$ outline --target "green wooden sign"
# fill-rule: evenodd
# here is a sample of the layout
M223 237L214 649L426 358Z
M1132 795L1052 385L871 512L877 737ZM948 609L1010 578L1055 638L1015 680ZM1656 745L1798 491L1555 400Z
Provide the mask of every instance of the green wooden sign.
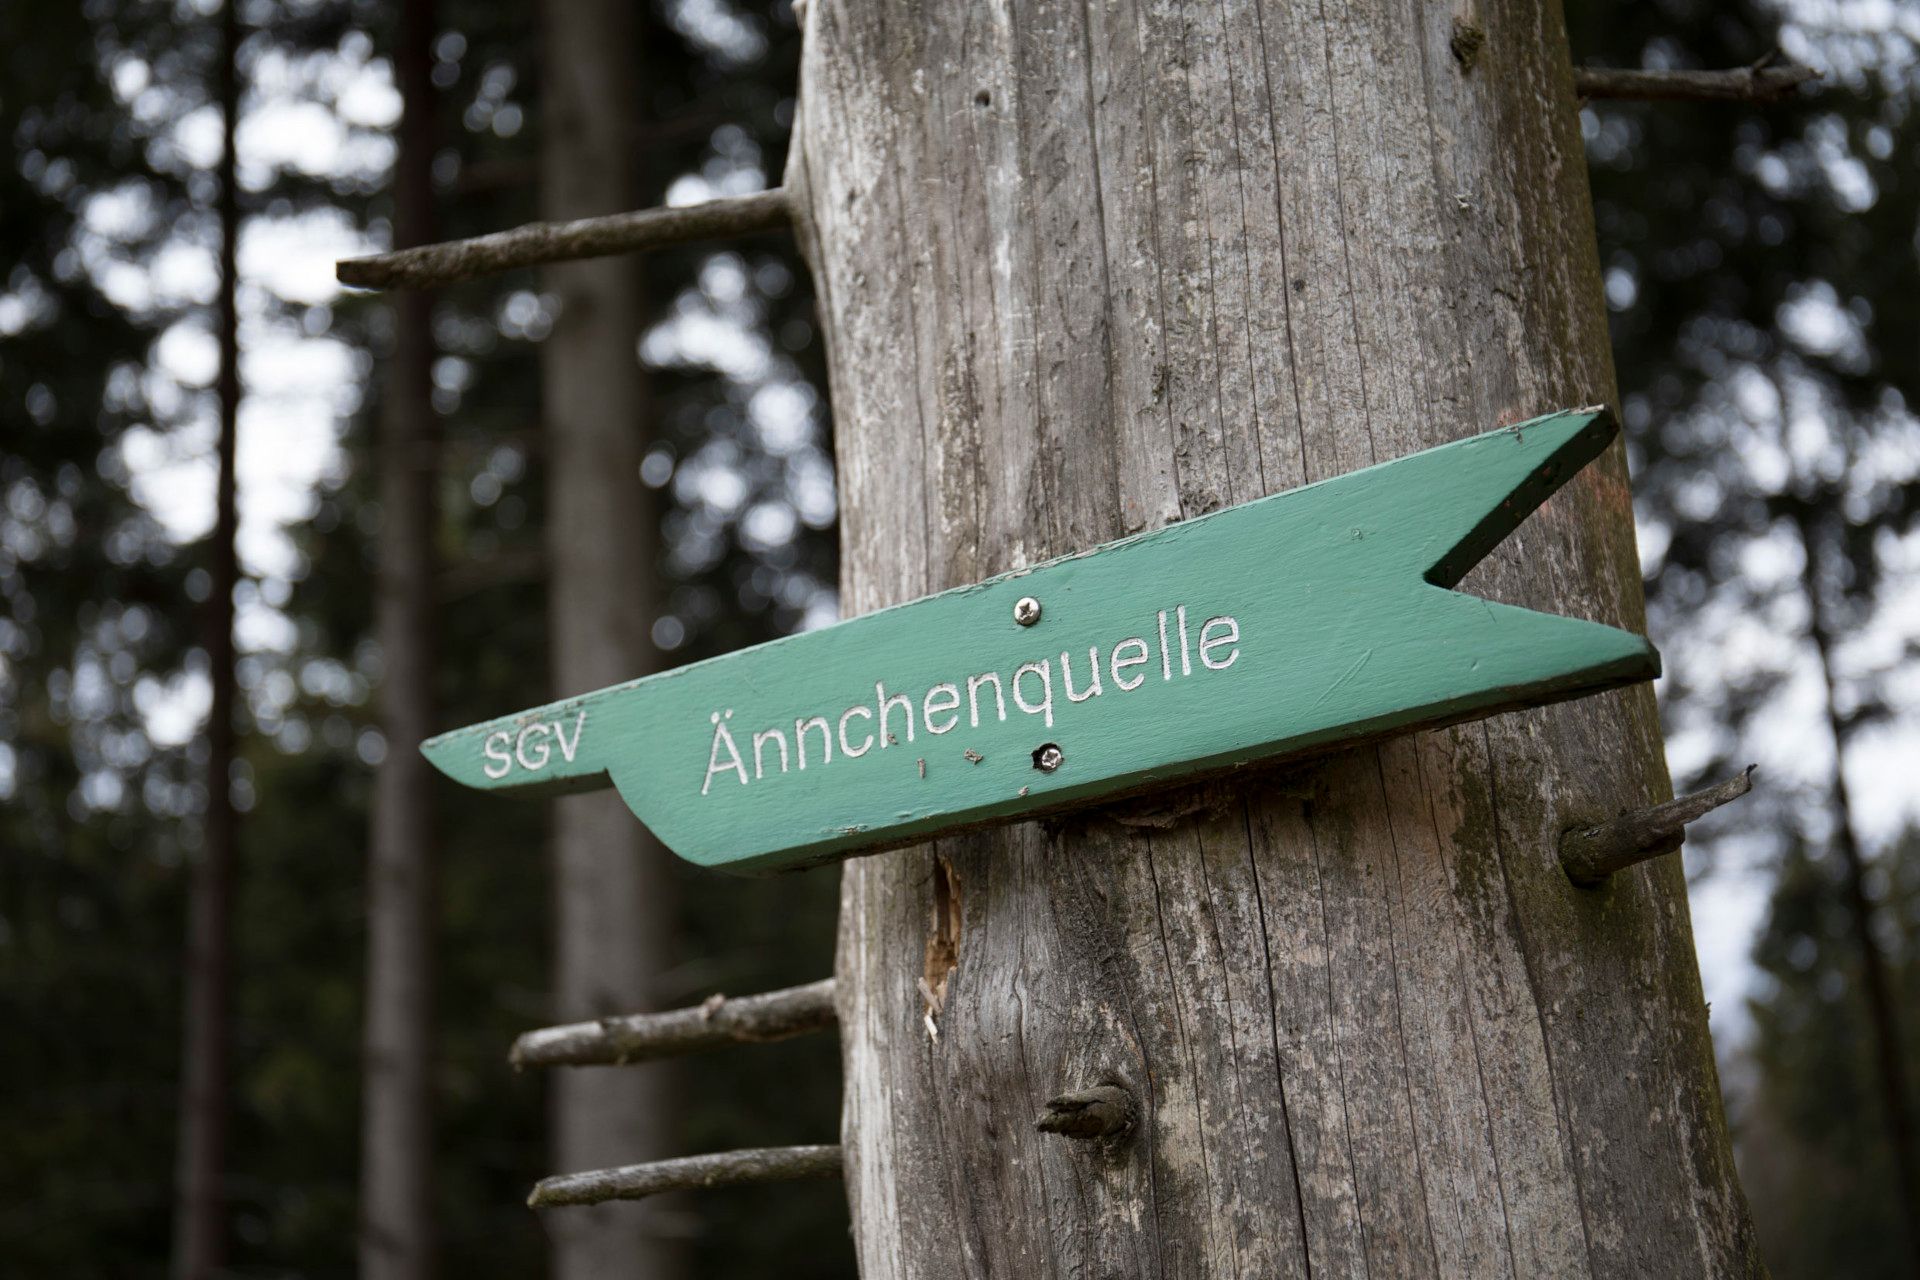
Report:
M1660 659L1645 638L1617 629L1490 602L1449 589L1573 473L1600 453L1616 431L1604 409L1554 414L807 633L434 737L422 750L448 776L474 787L538 794L611 785L664 844L694 863L748 873L793 868L1357 740L1566 698L1658 675Z

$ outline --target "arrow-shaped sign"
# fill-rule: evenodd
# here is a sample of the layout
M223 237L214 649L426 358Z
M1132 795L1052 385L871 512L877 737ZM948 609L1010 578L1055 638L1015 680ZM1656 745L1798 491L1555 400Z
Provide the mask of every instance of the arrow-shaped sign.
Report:
M750 873L797 867L1366 738L1563 699L1658 675L1659 656L1644 638L1615 628L1501 605L1450 588L1615 434L1602 408L1540 418L807 633L434 737L422 750L445 774L471 786L538 794L611 785L665 845L697 864Z

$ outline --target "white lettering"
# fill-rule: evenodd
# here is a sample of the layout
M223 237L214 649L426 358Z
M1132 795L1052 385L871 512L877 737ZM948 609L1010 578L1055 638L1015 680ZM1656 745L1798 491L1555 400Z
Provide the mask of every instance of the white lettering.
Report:
M1238 655L1237 647L1228 653L1224 660L1216 662L1210 656L1210 651L1217 646L1229 644L1237 645L1240 639L1237 622L1232 616L1218 616L1208 620L1201 629L1199 647L1201 660L1204 666L1213 670L1222 670L1232 665ZM1217 625L1224 629L1220 636L1215 637L1211 634Z
M1110 653L1110 672L1116 685L1125 692L1139 687L1147 679L1144 675L1136 676L1130 684L1121 674L1122 669L1142 665L1148 660L1149 650L1143 638L1131 637L1120 642ZM1131 648L1137 655L1123 659L1120 653Z
M743 762L728 728L719 712L710 714L715 730L710 753L710 759L701 794L706 795L715 775L730 770L737 772L742 785L747 785L749 780ZM729 757L729 763L720 764L720 751L723 743ZM729 718L733 713L729 709L725 714Z
M1021 710L1030 714L1043 714L1045 726L1053 726L1053 705L1049 659L1023 665L1015 672L1013 680L1013 694L1015 702ZM1026 675L1037 675L1040 679L1043 691L1043 699L1038 705L1030 705L1023 695L1021 680Z
M853 716L858 715L870 720L874 717L872 711L863 706L850 707L839 719L839 740L842 751L845 756L856 758L865 754L871 749L875 737L870 731L863 741L863 745L857 750L852 747L847 736L847 721Z
M960 695L957 686L951 683L940 683L929 690L923 701L923 722L930 733L938 735L948 732L957 727L959 720ZM934 723L936 714L948 717L943 725ZM936 696L941 700L936 705Z
M788 768L788 745L782 731L776 728L755 733L752 740L755 763L754 776L756 780L763 776L762 758L764 745L770 740L775 741L779 747L780 770L783 774Z
M573 762L583 729L587 711L583 708L577 715L572 742L567 741L559 722L553 724L554 736L560 747L564 759L568 764Z
M980 720L978 707L977 690L984 684L991 682L994 692L999 721L1006 721L1007 715L1000 679L996 673L987 673L968 677L968 694L970 706L972 727L979 728Z
M537 760L529 759L528 746L528 736L537 731L544 738L552 734L552 726L537 722L523 726L515 742L515 758L522 767L530 771L537 771L545 767L550 758L551 749L543 739L536 743L539 752Z
M504 777L514 767L510 753L511 735L503 730L487 736L483 744L483 754L490 763L483 765L483 774L492 780Z
M885 681L874 682L874 701L846 708L838 714L794 718L790 741L784 725L751 732L752 774L729 725L734 709L713 712L709 761L700 794L710 794L714 778L732 772L743 785L767 779L766 749L770 743L777 749L779 775L796 768L831 765L836 754L855 760L879 748L914 742L922 726L933 736L949 734L967 722L975 729L982 728L981 692L990 687L992 696L987 723L1008 721L1008 694L1018 712L1041 718L1049 730L1057 723L1052 657L964 677L964 706L960 681L946 681L890 693ZM1157 636L1162 680L1187 679L1199 668L1218 672L1235 664L1243 637L1236 617L1216 614L1190 632L1189 607L1180 603L1157 611L1154 631L1124 638L1105 651L1099 643L1086 647L1086 687L1075 686L1073 648L1058 652L1065 707L1086 703L1102 695L1106 677L1123 693L1145 686ZM506 778L517 767L536 773L552 764L555 748L568 765L577 762L588 709L578 706L570 726L558 719L496 732L482 740L483 771L488 779ZM819 732L818 752L809 759L809 731ZM855 718L866 721L859 736L849 730ZM972 744L991 753L997 746L991 741ZM1178 673L1171 628L1178 634ZM964 754L977 763L983 757L971 748ZM896 710L904 720L904 730L893 720ZM921 760L920 777L926 777L927 760Z
M1087 692L1076 695L1073 689L1069 655L1065 652L1061 653L1064 689L1069 702L1078 704L1098 695L1102 692L1099 655L1097 647L1089 647L1089 665L1091 676L1091 683Z
M822 763L830 763L832 758L832 729L825 717L816 716L806 720L796 719L795 724L799 769L804 770L807 766L806 745L805 730L817 726L822 734L824 755Z
M890 698L885 694L884 682L876 682L876 698L879 709L879 736L882 749L898 740L888 729L888 713L896 705L904 709L906 718L906 738L909 743L914 741L914 721L912 701L906 694L896 695Z

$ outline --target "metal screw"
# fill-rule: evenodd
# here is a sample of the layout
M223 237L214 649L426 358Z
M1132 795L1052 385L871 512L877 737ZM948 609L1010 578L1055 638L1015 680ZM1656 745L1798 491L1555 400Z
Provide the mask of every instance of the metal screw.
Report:
M1031 626L1038 622L1042 613L1042 606L1035 597L1021 597L1015 604L1013 614L1015 621L1022 626Z
M1064 754L1057 744L1048 743L1035 750L1033 757L1034 767L1040 771L1050 773L1058 769L1064 762Z

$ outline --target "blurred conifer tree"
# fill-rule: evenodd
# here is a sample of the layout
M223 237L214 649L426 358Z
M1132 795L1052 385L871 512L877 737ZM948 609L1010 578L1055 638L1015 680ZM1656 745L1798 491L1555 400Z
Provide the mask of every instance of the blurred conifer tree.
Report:
M1621 66L1733 68L1779 51L1824 73L1815 88L1776 105L1593 103L1584 121L1647 573L1651 626L1668 659L1664 709L1687 785L1762 761L1756 798L1729 812L1700 851L1740 850L1740 863L1777 877L1768 927L1754 955L1764 978L1754 1004L1753 1054L1733 1067L1753 1092L1734 1101L1743 1167L1777 1275L1897 1275L1920 1271L1910 1169L1902 1175L1891 1114L1914 1111L1912 915L1889 891L1897 853L1866 841L1854 799L1835 777L1835 752L1853 761L1889 729L1912 737L1916 709L1900 683L1920 653L1910 619L1915 584L1914 523L1920 504L1920 287L1920 139L1910 121L1920 86L1920 16L1909 6L1667 0L1636 6L1576 0L1569 7L1578 59ZM1835 1160L1875 1174L1839 1180L1802 1175ZM1848 881L1859 884L1869 910L1848 910Z

